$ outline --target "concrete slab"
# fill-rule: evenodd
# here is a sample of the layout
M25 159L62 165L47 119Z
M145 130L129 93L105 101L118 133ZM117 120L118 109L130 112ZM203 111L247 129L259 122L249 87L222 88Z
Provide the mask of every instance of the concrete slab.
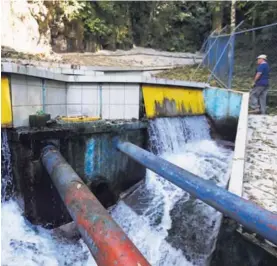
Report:
M239 196L242 196L242 192L244 173L245 156L245 152L247 140L247 130L248 112L248 108L249 94L245 92L242 96L241 105L237 130L236 140L234 153L232 163L231 174L229 182L228 190L233 193Z
M68 75L57 73L48 69L41 69L34 66L28 66L28 72L26 66L21 64L16 64L12 63L8 62L3 62L1 72L4 73L21 74L19 75L36 76L34 77L49 79L57 81L70 82L80 82L101 83L105 83L109 82L116 83L126 83L133 84L139 83L150 84L163 85L165 84L175 86L189 87L199 89L207 88L210 84L198 82L183 81L167 80L154 78L150 78L146 76L138 75L134 75L126 76L123 74L121 75L119 74L115 76L113 75L105 75L102 73L98 73L94 76L90 75L81 75L76 75L72 74ZM71 68L67 73L72 73ZM9 66L12 64L12 68ZM131 69L125 70L130 71ZM141 69L145 71L145 69Z

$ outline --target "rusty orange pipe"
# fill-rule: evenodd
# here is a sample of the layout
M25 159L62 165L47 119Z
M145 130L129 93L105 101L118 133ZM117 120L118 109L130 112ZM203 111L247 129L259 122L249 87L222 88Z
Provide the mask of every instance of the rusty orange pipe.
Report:
M69 212L76 224L81 235L99 266L121 265L128 266L143 266L150 265L144 257L123 231L112 218L101 204L71 167L65 160L57 149L52 145L47 145L42 151L41 159Z

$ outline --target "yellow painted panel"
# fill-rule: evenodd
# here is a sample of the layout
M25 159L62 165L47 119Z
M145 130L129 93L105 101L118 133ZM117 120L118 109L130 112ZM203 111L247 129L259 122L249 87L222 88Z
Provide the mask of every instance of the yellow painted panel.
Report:
M7 77L3 76L1 78L1 126L3 127L7 127L12 125L12 114L11 103L10 94L9 81Z
M87 122L96 121L102 119L99 117L88 117L82 116L70 117L62 116L60 119L67 122Z
M175 116L184 115L200 115L205 113L205 109L203 93L202 89L196 89L175 87L163 86L142 86L146 114L148 118L159 117Z

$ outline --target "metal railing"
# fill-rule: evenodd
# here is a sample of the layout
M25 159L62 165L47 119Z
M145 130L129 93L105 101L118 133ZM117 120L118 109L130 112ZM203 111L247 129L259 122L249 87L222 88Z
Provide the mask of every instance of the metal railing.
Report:
M209 69L210 73L208 80L209 83L213 78L222 86L229 89L236 89L245 90L250 88L255 73L256 63L256 57L260 54L266 54L268 57L268 61L271 69L270 78L270 91L277 91L277 22L267 25L250 29L246 27L240 30L244 22L240 22L231 33L227 34L221 32L226 31L226 27L219 33L213 32L208 38L203 45L204 56L202 61L198 66L194 74L196 74L199 68L202 67ZM194 76L193 74L190 80L193 80Z

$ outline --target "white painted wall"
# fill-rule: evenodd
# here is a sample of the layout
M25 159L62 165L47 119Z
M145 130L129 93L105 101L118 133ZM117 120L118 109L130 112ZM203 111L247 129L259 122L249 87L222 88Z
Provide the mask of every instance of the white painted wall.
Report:
M87 116L100 116L100 92L99 87L97 84L87 83L89 84L75 83L69 83L67 86L67 115L70 116L86 115Z
M45 112L50 114L52 118L54 118L58 116L65 116L67 112L67 96L66 98L67 92L66 84L67 83L58 81L50 80L45 80L45 92L46 90L45 96L46 94L45 103ZM41 91L42 89L42 79L41 81Z
M103 119L130 119L134 118L138 119L139 115L139 84L115 84L109 83L111 84L102 84L102 115Z
M103 119L126 119L139 118L139 92L140 84L108 83L70 83L46 79L45 82L45 111L51 114L52 119L58 116L78 116L82 115L93 116L102 116ZM23 75L11 74L11 90L12 98L13 120L14 127L25 126L29 126L29 115L34 114L38 111L43 109L43 92L42 79Z
M22 75L11 75L11 96L12 102L13 120L13 124L15 127L24 126L29 126L29 114L35 114L37 111L42 110L42 98L41 79L37 78L33 78Z

